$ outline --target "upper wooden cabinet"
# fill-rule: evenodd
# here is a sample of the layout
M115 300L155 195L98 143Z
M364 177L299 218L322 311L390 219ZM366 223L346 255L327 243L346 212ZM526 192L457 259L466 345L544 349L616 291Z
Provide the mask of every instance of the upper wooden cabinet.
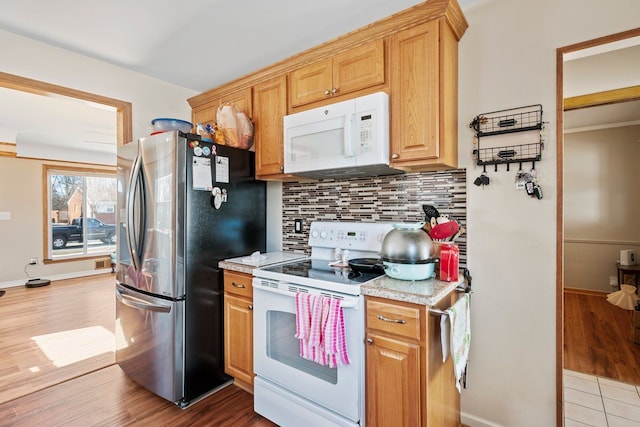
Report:
M284 158L283 147L283 117L287 114L383 90L390 94L390 114L391 166L408 171L419 171L457 168L457 71L458 42L468 26L457 0L429 0L424 2L288 58L189 99L194 123L215 123L218 105L227 101L235 103L253 119L256 157L256 178L268 180L289 180L298 178L283 173Z
M283 151L284 139L283 119L287 112L286 87L286 76L282 75L259 83L254 86L254 140L256 155L256 177L260 179L274 179L284 177L283 171L284 167L284 155Z
M252 96L252 88L251 87L229 93L220 97L213 98L200 105L192 109L192 122L195 126L198 122L203 125L210 124L212 125L217 122L217 110L219 106L228 102L236 104L239 109L247 114L247 116L251 118L253 113Z
M440 18L397 33L390 37L390 90L391 106L390 113L391 145L390 149L392 166L408 170L457 168L457 77L458 41L445 19Z
M307 65L291 72L289 78L289 90L290 106L293 108L331 97L336 97L385 83L385 66L384 41L379 39L348 50L329 59Z

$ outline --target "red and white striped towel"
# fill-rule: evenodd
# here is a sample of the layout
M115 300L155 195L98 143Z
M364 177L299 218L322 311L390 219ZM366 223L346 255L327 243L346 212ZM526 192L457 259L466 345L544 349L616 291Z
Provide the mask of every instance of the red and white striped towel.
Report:
M320 295L312 295L297 292L295 297L296 313L296 338L300 340L300 356L320 364L335 367L339 364L350 364L347 350L344 317L340 300Z

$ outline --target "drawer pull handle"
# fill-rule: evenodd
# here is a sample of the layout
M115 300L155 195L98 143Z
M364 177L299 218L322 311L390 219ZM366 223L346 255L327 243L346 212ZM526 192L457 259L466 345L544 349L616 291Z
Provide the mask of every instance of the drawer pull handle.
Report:
M381 314L380 314L376 317L380 320L387 322L403 324L406 324L406 320L402 319L391 319L387 318Z
M241 284L235 283L237 282L232 282L232 286L236 287L237 288L245 288L245 285L240 283Z

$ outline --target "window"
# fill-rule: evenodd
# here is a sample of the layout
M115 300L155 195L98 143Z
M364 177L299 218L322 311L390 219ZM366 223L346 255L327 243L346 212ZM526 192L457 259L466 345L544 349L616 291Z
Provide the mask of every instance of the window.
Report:
M116 250L116 182L115 173L107 170L75 168L71 169L52 166L45 166L47 185L47 234L46 250L47 258L54 260L110 254Z

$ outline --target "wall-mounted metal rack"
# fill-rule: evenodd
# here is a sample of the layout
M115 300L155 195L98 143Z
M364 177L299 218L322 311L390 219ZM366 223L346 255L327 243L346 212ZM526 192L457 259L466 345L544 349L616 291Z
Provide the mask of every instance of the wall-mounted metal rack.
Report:
M477 146L474 151L478 165L493 165L504 164L528 162L533 162L541 160L543 145L543 136L542 131L544 127L542 119L542 108L540 104L533 105L481 114L475 117L469 126L476 132ZM530 143L514 144L482 147L481 140L482 138L519 132L531 132L536 130L536 138Z

